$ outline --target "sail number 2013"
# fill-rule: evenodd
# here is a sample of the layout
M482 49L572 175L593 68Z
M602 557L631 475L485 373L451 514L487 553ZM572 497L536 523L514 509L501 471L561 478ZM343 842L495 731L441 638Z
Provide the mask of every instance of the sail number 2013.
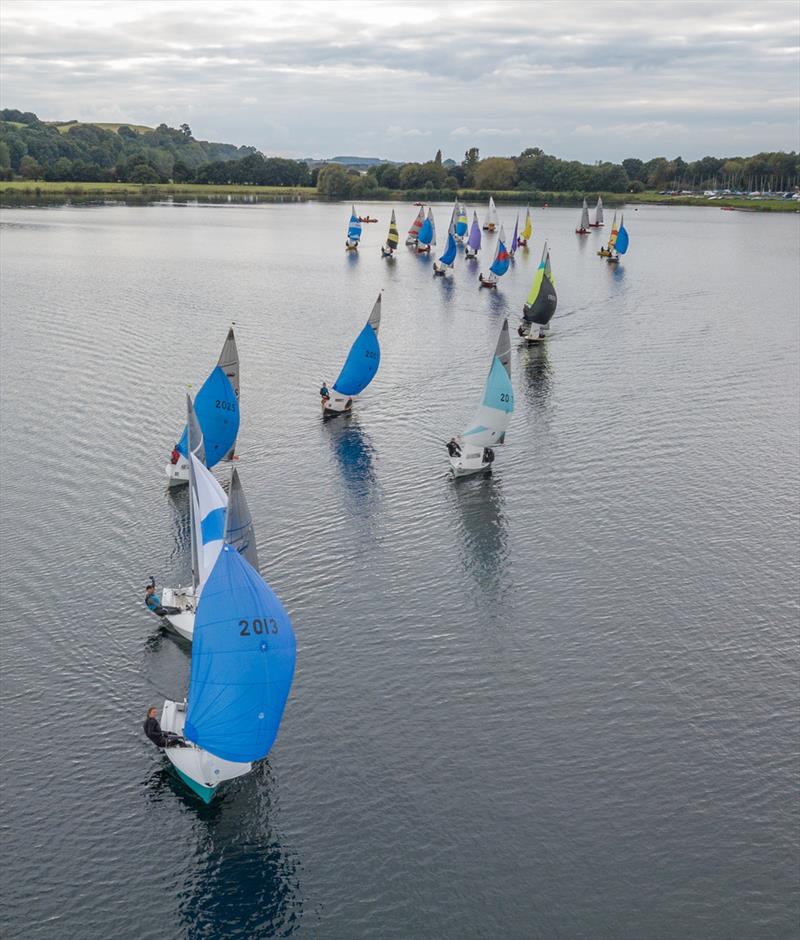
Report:
M240 636L247 636L267 634L278 634L278 625L274 618L267 618L263 619L255 618L251 620L243 619L239 621L240 631Z

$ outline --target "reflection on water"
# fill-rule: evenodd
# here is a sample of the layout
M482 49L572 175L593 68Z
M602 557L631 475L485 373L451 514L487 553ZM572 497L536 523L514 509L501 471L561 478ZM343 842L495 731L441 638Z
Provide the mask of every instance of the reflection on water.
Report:
M374 465L375 453L369 437L365 432L354 414L340 416L326 422L324 429L329 438L335 459L345 485L344 492L350 505L351 515L360 518L371 527L377 517L375 513L379 491Z
M195 799L193 809L197 816L195 862L192 874L179 897L179 915L188 937L230 937L289 936L299 928L303 907L297 859L284 848L272 820L277 808L273 799L276 783L268 763L264 760L251 773L236 781L209 806Z
M519 356L524 376L524 388L526 400L533 406L542 407L549 406L553 380L553 373L548 350L548 341L535 345L523 343L519 346Z
M500 482L491 472L474 477L461 479L452 487L453 499L456 503L459 532L461 539L461 558L466 571L490 599L498 596L505 581L508 556L508 536L504 497Z

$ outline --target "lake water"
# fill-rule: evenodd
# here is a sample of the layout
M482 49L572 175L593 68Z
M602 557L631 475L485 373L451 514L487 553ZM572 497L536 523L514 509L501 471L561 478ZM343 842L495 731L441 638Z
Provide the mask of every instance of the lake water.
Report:
M393 264L379 257L391 206L373 204L358 255L343 252L349 204L8 209L2 213L2 511L3 933L6 938L448 938L789 938L798 927L798 578L799 217L650 206L624 213L632 247L616 270L595 256L604 234L576 237L578 210L534 209L535 236L494 293L477 288L489 257L434 280L429 259L401 251ZM268 759L205 806L188 793L141 731L146 707L186 692L191 649L164 632L143 604L144 584L185 582L189 571L187 496L168 494L162 468L183 424L186 384L199 385L215 363L230 321L235 319L242 366L241 479L254 515L262 570L292 615L298 640L297 673L278 740ZM443 442L463 428L478 398L503 317L515 328L546 236L560 302L545 349L511 349L516 411L491 478L451 481ZM380 372L350 417L322 424L317 393L321 380L333 381L380 288L384 290ZM397 205L401 232L411 223L414 207ZM499 210L510 236L515 210ZM450 207L436 206L441 233Z

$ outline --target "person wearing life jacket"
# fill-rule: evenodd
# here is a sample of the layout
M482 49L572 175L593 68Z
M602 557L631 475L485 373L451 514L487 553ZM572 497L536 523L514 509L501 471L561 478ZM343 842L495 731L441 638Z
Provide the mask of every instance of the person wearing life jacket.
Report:
M171 465L176 465L180 459L181 455L177 448L177 444L171 452L170 461Z
M168 606L162 606L160 597L155 592L155 585L152 580L146 587L145 602L148 609L160 617L168 615L176 615L182 612L180 608Z
M324 409L325 404L330 400L330 395L329 391L327 387L327 383L323 380L321 388L319 393L321 398L321 402Z
M159 748L178 747L187 747L189 746L183 738L171 732L164 732L161 728L160 724L156 716L158 710L154 707L148 708L146 720L143 725L143 729L146 736Z

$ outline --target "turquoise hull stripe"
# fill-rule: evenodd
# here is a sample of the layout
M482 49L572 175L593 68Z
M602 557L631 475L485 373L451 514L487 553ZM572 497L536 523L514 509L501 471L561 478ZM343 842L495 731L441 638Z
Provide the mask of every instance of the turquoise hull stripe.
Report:
M205 803L210 803L216 788L207 787L197 782L175 767L176 772L186 785L195 793L203 799Z

